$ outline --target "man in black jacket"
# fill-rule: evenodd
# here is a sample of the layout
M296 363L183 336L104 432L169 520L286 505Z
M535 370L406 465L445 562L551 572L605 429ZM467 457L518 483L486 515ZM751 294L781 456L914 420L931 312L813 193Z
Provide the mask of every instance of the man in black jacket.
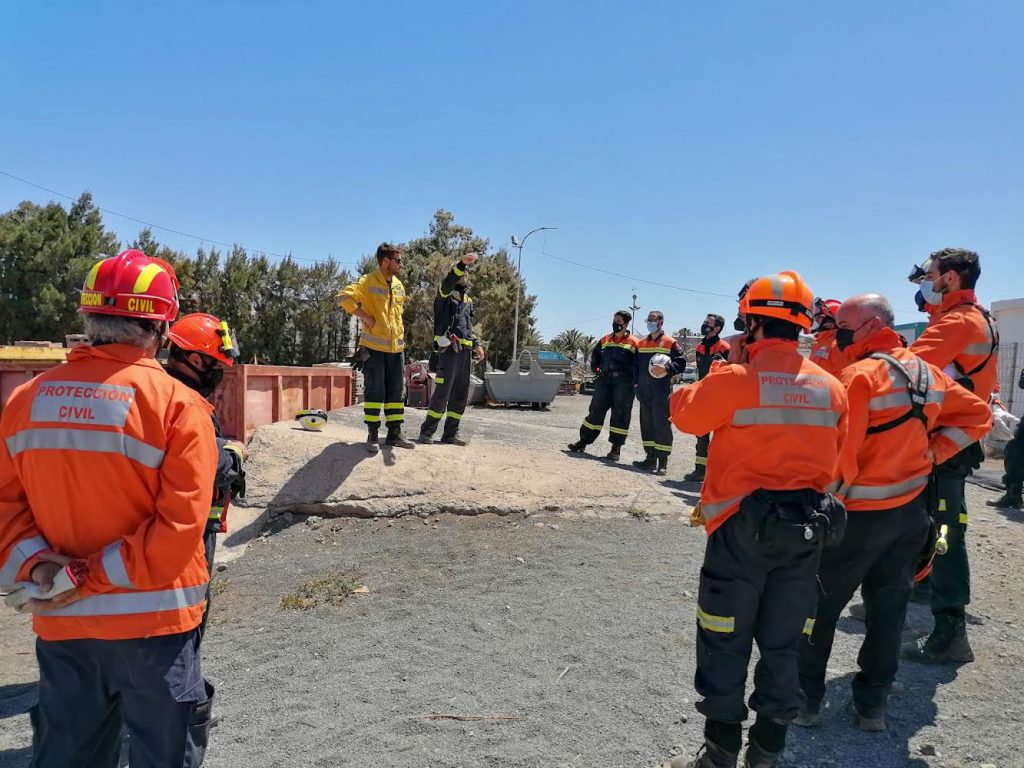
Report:
M474 307L469 292L468 269L479 257L474 253L469 253L454 264L440 284L434 300L434 348L437 361L435 382L426 417L417 442L428 444L433 442L433 437L442 418L446 421L440 443L463 446L467 443L457 435L468 399L473 360L482 361L484 352L473 331Z

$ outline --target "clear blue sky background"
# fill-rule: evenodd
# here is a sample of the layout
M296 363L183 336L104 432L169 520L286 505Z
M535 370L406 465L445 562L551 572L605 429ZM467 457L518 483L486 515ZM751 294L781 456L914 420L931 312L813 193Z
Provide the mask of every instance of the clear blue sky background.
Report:
M435 208L444 207L497 245L536 226L557 226L559 231L531 238L522 266L531 290L540 296L539 327L548 337L571 325L599 334L636 287L642 309L663 308L672 327L696 327L707 310L733 316L735 301L604 275L549 258L544 252L640 278L732 297L747 277L788 268L800 270L819 294L840 297L872 288L890 294L903 322L919 319L905 275L913 262L945 244L969 246L983 255L982 300L1024 296L1024 4L1018 0L879 2L339 2L48 3L7 0L0 5L0 169L72 195L89 188L101 206L178 229L267 251L354 261L384 239L403 240L422 234ZM0 209L52 196L0 176ZM199 242L156 230L161 241L193 252ZM126 240L139 226L112 216L106 221Z

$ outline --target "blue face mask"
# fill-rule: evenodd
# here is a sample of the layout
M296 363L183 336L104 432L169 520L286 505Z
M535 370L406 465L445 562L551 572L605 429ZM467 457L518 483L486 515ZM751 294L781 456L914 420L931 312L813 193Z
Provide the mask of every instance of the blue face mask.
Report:
M659 329L659 323L657 322L647 321L646 325L648 330L650 334L656 333Z
M920 292L925 302L932 305L941 305L943 298L943 293L934 290L933 281L925 280L920 283Z

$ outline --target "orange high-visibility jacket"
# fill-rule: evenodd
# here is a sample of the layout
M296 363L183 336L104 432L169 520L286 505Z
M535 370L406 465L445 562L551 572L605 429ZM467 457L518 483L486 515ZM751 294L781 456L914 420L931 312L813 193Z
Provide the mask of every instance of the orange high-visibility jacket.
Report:
M208 581L202 537L207 520L218 455L208 402L166 374L159 364L136 348L119 344L77 348L69 353L67 364L47 371L14 391L0 418L0 585L27 579L40 551L52 551L86 561L90 571L79 591L84 599L34 618L34 629L43 640L136 638L185 632L199 625Z
M961 375L968 375L972 382L974 393L987 402L998 386L998 336L994 319L987 318L977 300L974 290L964 290L946 294L938 312L931 316L928 328L910 346L910 350L927 362L944 369L952 364ZM981 365L981 370L975 371Z
M840 378L847 389L849 406L849 433L840 458L840 485L838 493L850 511L886 510L906 504L923 491L933 467L926 451L931 447L939 464L980 438L991 426L991 411L987 403L954 382L936 366L925 363L917 356L903 347L895 331L885 328L851 347L850 351L859 359L842 370ZM924 412L928 426L913 418L885 431L868 434L867 429L890 423L909 412L912 400L904 377L884 361L866 356L880 351L900 361L916 381L919 365L925 365L928 375L928 392Z
M837 378L845 365L853 361L848 355L839 350L835 342L836 336L836 329L828 329L816 333L810 352L809 359Z
M701 498L706 531L709 535L737 511L741 500L756 490L793 490L809 488L822 492L838 477L839 452L846 435L847 394L838 380L800 355L796 342L772 339L749 344L749 364L716 363L706 378L675 393L670 402L671 419L679 430L699 436L714 431Z

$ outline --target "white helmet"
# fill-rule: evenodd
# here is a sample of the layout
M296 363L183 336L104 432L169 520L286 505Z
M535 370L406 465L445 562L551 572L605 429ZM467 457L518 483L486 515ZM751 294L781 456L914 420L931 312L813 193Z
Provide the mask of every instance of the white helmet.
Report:
M665 376L666 372L656 372L653 370L654 366L662 366L667 368L671 363L671 359L668 355L661 353L657 353L652 356L649 363L649 372L652 377L657 378L661 378Z

